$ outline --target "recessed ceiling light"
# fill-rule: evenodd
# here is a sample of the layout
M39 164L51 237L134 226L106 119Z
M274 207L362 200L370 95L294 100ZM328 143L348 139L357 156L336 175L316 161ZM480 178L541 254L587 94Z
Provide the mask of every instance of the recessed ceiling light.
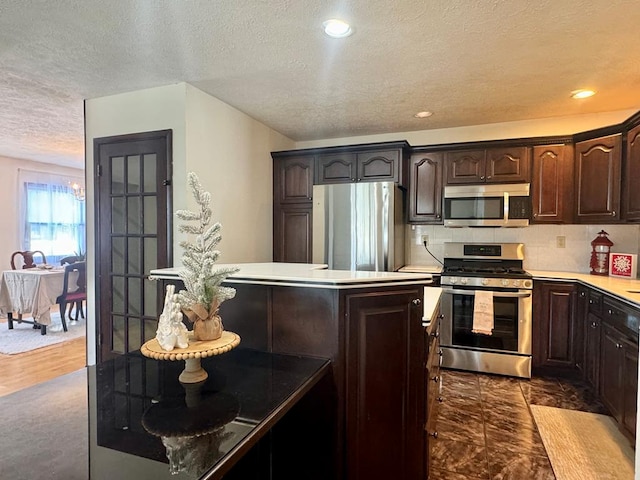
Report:
M591 90L581 89L580 90L576 90L571 92L571 97L575 99L581 99L590 97L594 95L595 95L595 91Z
M422 111L415 114L414 117L419 118L425 118L429 117L433 115L433 112L427 111Z
M350 36L353 32L349 24L341 20L337 19L331 19L324 22L323 23L324 32L329 36L333 38L342 38Z

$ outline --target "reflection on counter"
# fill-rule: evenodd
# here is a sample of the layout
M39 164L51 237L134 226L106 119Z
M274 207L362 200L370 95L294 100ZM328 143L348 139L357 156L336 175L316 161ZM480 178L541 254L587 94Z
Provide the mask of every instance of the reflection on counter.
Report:
M209 379L198 384L183 385L178 380L178 374L183 367L182 362L159 362L136 354L117 358L95 366L95 375L90 375L89 392L91 411L90 478L140 478L141 472L144 478L166 479L234 478L233 469L248 449L238 449L239 444L252 446L287 418L287 412L298 407L308 394L329 373L329 362L322 359L277 355L249 350L237 349L221 356L202 360L209 373Z

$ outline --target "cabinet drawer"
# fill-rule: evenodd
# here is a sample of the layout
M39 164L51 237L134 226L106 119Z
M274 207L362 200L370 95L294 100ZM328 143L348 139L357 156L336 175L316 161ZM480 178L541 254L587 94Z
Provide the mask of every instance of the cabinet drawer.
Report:
M596 314L594 315L600 316L602 311L602 302L603 298L602 294L591 291L589 294L588 309L589 313Z
M640 311L606 296L603 300L603 308L602 317L607 323L626 335L633 341L637 343L638 341L640 321Z

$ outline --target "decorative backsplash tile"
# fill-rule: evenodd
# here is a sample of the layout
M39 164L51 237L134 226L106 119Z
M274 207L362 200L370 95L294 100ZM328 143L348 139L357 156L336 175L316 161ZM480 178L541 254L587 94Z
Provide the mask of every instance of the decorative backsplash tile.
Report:
M591 242L603 228L609 234L609 238L614 244L612 252L640 254L640 225L534 225L523 228L447 228L437 225L407 225L407 264L422 265L437 265L436 261L429 254L420 243L420 236L424 234L429 235L429 250L441 261L443 257L443 243L448 242L483 242L492 243L513 242L525 244L525 268L533 270L546 270L588 273L591 250ZM564 237L565 247L559 248L556 241L559 236Z

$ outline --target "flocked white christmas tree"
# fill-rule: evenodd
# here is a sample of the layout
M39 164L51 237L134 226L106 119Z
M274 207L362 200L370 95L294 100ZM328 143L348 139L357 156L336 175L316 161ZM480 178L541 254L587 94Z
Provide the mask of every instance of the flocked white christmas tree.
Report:
M214 269L214 265L221 253L216 248L221 239L221 224L217 222L210 226L212 212L210 207L211 195L202 188L198 176L192 171L188 175L188 184L199 207L199 211L181 210L176 211L176 216L185 222L178 227L180 232L195 236L194 241L186 240L180 241L180 246L184 249L182 258L183 270L178 274L185 284L185 290L178 291L178 300L182 307L183 311L194 324L194 332L196 332L197 320L215 319L220 322L217 312L221 302L235 297L235 289L221 285L228 276L239 271L235 268Z

